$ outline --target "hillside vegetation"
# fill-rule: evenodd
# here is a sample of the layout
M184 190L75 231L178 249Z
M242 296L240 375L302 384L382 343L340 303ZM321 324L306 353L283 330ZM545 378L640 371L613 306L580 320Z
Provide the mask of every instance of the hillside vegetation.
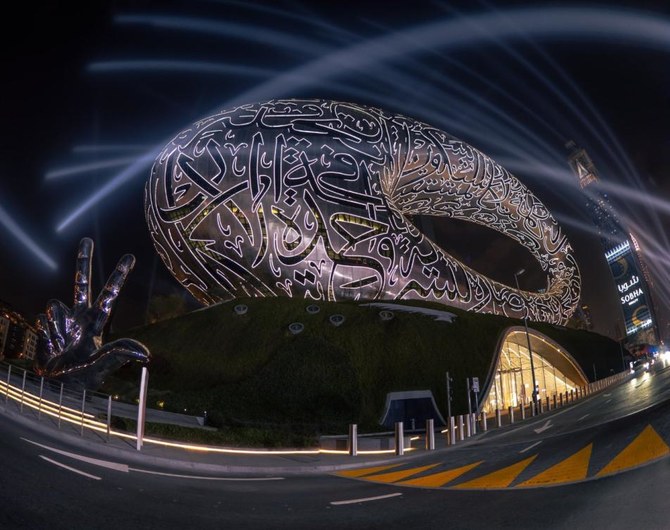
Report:
M378 430L388 391L431 390L442 413L446 416L446 371L454 378L452 414L467 412L466 378L476 376L483 383L487 377L499 339L506 327L523 324L518 320L466 312L437 304L402 302L405 307L422 307L456 314L451 324L422 313L393 310L393 318L385 320L380 317L381 308L354 302L318 302L285 298L236 300L142 327L123 331L121 335L137 339L151 350L149 407L161 405L167 410L207 416L208 425L227 430L246 429L279 431L312 437L319 434L340 434L346 432L349 423L358 423L360 433ZM594 362L599 378L622 368L618 343L597 334L547 325L531 324L535 328L551 337L575 356L588 376L592 379ZM127 393L126 398L136 397L139 367L129 365L108 381L103 390L112 393ZM300 333L293 334L288 327L295 322L305 326ZM337 326L330 322L331 315L343 315L344 321ZM235 309L241 303L249 309L241 316ZM311 304L320 308L316 314L306 311Z

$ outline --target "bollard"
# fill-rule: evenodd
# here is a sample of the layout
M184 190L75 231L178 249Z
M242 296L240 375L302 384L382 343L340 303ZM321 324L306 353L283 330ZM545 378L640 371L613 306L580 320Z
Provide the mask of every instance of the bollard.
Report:
M448 441L449 445L455 445L456 441L455 419L452 415L449 418L449 426L448 437L449 437Z
M404 435L403 422L401 421L395 423L395 454L400 456L404 454Z
M107 436L108 442L110 439L111 432L112 402L112 397L110 394L108 397L107 418Z
M546 398L546 410L549 411L551 410L550 398L548 395Z
M466 416L466 435L468 438L472 436L472 420L471 415L469 412Z
M553 408L556 409L557 407L557 397L555 393L553 396Z
M434 450L435 448L434 419L426 419L426 450Z
M570 392L571 402L574 402L575 400L575 395L574 390L571 390Z
M496 425L499 429L502 426L501 413L500 409L496 409Z
M508 412L510 421L510 425L514 423L514 407L510 405L508 408Z
M357 424L349 424L348 446L349 456L357 456Z
M483 410L481 413L481 418L480 423L481 421L482 432L487 432L487 417L485 412Z
M542 414L544 411L543 400L541 399L539 399L537 403L538 403L539 410L539 414Z
M463 441L465 437L464 427L463 420L463 416L459 414L458 419L458 435L459 441Z
M136 443L136 450L140 451L143 444L143 440L145 428L146 408L146 401L148 386L148 378L149 376L147 367L143 366L142 368L139 393L138 406L137 426Z
M477 434L477 425L476 412L473 412L471 415L472 430L472 434L475 435Z
M522 420L525 420L525 406L523 402L519 405L520 412L520 416Z

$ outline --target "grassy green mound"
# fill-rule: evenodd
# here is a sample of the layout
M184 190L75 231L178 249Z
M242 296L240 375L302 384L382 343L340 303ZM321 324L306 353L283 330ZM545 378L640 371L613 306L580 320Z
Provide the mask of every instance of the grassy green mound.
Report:
M272 445L270 438L260 433L274 432L283 441L309 440L320 434L342 434L350 423L358 423L360 432L378 431L388 391L431 390L442 413L446 416L446 371L454 378L452 414L467 412L466 378L476 376L483 383L487 377L499 339L506 327L523 324L518 320L466 312L436 304L402 302L406 307L418 306L453 313L456 317L452 324L422 313L394 310L391 321L380 318L381 308L354 302L319 302L285 298L236 300L143 327L124 331L121 335L142 341L151 351L149 406L155 408L160 404L167 410L207 416L208 424L231 433L250 432L263 445ZM533 328L547 334L578 358L584 357L583 369L591 378L595 361L599 377L621 369L620 354L617 343L597 334L544 325L532 324ZM138 366L127 366L107 382L102 391L124 394L126 399L135 399L137 391ZM247 314L239 315L233 309L238 303L248 306ZM301 323L305 328L295 335L288 328L293 323ZM342 315L345 320L338 326L332 325L331 315ZM317 304L319 312L311 315L305 308Z

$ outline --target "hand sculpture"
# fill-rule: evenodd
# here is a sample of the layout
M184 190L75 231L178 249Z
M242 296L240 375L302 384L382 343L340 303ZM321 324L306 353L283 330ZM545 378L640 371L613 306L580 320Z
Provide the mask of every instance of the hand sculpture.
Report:
M89 389L95 389L103 383L106 376L131 361L147 363L150 357L148 349L137 341L130 339L120 339L103 345L102 335L119 292L135 262L134 256L127 254L122 257L95 302L91 305L91 262L94 244L90 238L83 238L80 243L77 260L74 291L74 304L71 309L58 300L49 300L45 314L38 315L36 326L47 346L36 356L34 368L37 374Z

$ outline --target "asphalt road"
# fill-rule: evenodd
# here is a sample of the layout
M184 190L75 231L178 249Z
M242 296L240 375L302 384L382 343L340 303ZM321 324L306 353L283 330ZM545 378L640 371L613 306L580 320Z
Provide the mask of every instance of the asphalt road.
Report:
M403 459L385 469L367 469L282 476L274 473L267 476L187 472L102 457L42 431L11 421L0 421L0 529L17 529L198 528L271 529L456 528L575 529L670 529L670 512L665 488L670 478L670 462L665 449L670 439L670 369L659 364L654 373L631 380L567 407L503 429L492 430L456 446ZM464 468L468 470L440 485L436 477L445 478Z

